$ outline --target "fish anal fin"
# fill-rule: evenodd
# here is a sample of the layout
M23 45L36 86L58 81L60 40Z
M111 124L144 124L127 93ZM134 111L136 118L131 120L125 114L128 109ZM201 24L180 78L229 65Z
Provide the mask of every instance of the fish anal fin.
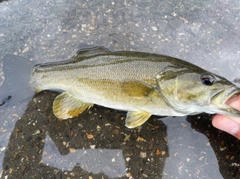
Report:
M137 97L147 97L149 94L153 89L152 87L148 85L138 81L126 81L122 83L121 87L123 92L130 96Z
M125 121L125 126L129 128L134 128L140 126L148 120L151 115L150 113L143 111L129 111L127 114L126 123Z
M80 100L74 96L68 93L69 92L64 92L56 97L53 103L53 112L57 118L61 119L65 119L72 118L77 116L83 112L88 108L89 108L94 104L89 103L85 103Z

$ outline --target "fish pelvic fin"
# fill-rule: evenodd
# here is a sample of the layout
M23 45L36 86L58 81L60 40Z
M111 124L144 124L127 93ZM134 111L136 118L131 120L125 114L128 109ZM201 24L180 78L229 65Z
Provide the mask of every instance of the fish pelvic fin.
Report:
M34 95L35 94L34 90L30 85L29 83L34 63L22 57L10 54L9 54L4 57L3 62L4 83L0 86L0 108L2 108L10 105L14 105L23 101L31 99Z
M127 114L126 123L125 121L125 126L129 128L134 128L140 126L144 123L150 118L151 114L147 112L143 111L129 111Z
M71 118L76 117L83 112L88 108L92 107L94 105L91 103L87 103L83 102L77 98L73 95L67 92L64 92L56 97L53 103L53 112L56 117L60 119L67 119Z

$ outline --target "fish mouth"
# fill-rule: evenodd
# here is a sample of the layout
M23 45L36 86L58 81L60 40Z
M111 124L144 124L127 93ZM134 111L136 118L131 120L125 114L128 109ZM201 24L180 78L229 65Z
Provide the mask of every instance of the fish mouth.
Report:
M225 103L231 98L240 94L240 88L238 88L234 86L226 90L221 90L217 92L212 96L211 100L210 100L212 105L213 105L215 109L218 109L214 112L221 114L223 114L233 116L240 116L240 111L236 110Z
M231 98L240 94L240 88L234 87L230 88L230 89L225 91L225 95L226 93L225 98L224 104Z

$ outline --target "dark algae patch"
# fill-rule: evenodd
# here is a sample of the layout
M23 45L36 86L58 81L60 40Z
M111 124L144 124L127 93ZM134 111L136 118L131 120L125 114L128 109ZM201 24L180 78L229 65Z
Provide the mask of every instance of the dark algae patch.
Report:
M156 120L157 118L153 117L145 124L140 128L131 130L125 127L125 112L117 112L114 110L97 106L96 105L78 117L73 119L62 121L56 118L52 112L52 102L57 94L47 92L43 92L36 96L31 100L25 113L21 119L16 124L11 136L5 155L3 165L3 177L14 178L85 178L89 179L116 178L161 178L165 159L168 155L166 127L161 121ZM55 153L60 153L60 159L56 159L57 167L51 166L51 162L54 158ZM104 172L89 171L88 169L95 165ZM74 155L74 159L66 161L64 156ZM90 152L92 156L82 158ZM98 156L94 157L94 153L104 156L100 157ZM67 165L72 166L72 168L65 167ZM113 174L109 176L104 173ZM78 152L83 150L83 154ZM48 143L52 140L52 144ZM107 154L104 150L108 150Z

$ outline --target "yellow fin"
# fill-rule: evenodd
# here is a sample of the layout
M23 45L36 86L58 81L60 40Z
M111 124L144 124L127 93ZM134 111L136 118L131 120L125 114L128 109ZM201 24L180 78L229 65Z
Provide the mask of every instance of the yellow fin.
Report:
M89 108L94 104L89 103L85 103L81 101L74 96L66 92L64 92L56 97L53 103L53 112L57 118L62 119L66 119L78 116L80 114L88 108Z
M147 121L151 115L150 113L142 111L129 111L127 114L127 118L125 124L125 126L129 128L133 128L141 125Z
M148 96L149 92L153 90L153 88L148 85L138 81L125 81L127 82L123 82L121 87L123 92L129 95L129 96L140 97L144 97Z

